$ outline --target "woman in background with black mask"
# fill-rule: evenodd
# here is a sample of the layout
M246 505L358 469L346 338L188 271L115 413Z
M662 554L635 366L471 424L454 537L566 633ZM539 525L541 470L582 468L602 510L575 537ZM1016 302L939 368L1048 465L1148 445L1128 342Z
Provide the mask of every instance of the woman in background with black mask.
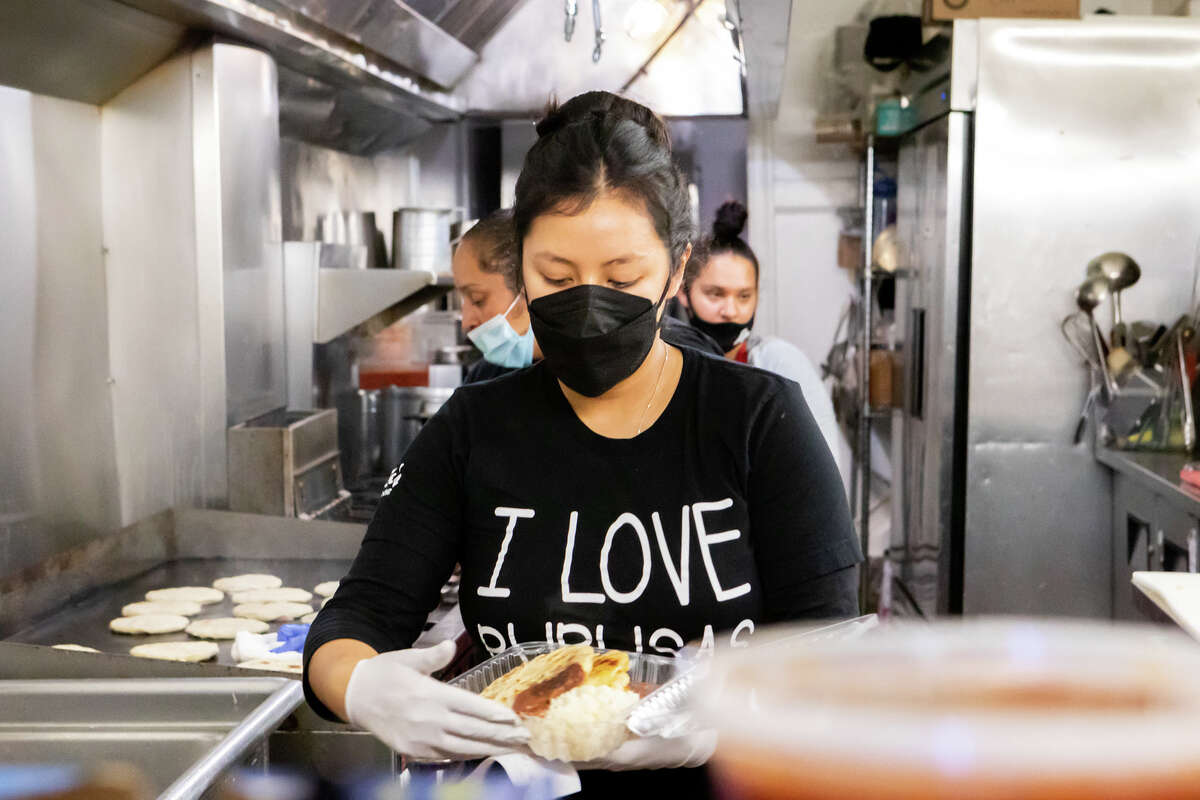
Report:
M687 265L678 299L685 309L692 326L713 339L729 359L767 370L797 382L831 452L842 470L843 438L829 394L813 364L800 349L783 339L757 335L752 330L759 300L759 262L753 251L741 236L748 214L741 202L729 201L718 209L710 237L705 238L694 248Z
M609 93L592 91L546 114L517 183L513 216L530 319L544 358L528 369L459 389L422 431L389 481L351 570L312 626L305 647L305 690L310 705L325 717L346 719L370 731L399 752L421 757L478 758L522 747L525 731L509 708L428 678L452 658L453 647L410 649L456 562L462 565L461 611L476 643L493 653L519 642L541 639L669 655L693 640L705 649L745 646L760 625L787 620L856 615L856 565L862 559L837 471L796 385L777 376L664 342L659 334L664 301L678 290L693 235L685 186L672 161L666 125L647 108ZM702 733L670 739L634 739L580 774L585 796L651 791L703 798L709 793L703 765L715 742Z

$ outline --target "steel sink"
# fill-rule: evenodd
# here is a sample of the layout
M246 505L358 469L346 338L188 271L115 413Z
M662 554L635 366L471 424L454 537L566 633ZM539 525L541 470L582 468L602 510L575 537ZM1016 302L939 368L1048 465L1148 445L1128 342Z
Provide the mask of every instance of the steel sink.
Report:
M0 680L0 763L55 763L88 764L103 761L128 762L142 771L161 799L200 798L224 772L237 765L267 765L269 758L267 736L303 702L300 683L282 678L234 678L44 680Z

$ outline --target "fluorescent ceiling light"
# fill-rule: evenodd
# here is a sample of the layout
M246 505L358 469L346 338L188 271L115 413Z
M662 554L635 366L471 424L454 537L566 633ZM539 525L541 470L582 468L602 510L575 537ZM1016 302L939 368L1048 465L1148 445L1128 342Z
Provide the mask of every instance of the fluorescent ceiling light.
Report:
M661 31L668 19L669 15L667 9L657 0L637 0L629 8L624 18L624 29L628 37L635 41L647 39L654 36Z

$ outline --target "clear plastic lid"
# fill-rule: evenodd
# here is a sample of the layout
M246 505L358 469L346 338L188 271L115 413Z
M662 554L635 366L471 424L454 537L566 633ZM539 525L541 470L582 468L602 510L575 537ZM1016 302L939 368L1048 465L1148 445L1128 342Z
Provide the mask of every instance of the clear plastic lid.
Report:
M813 642L800 640L720 654L698 697L700 717L720 733L716 765L750 797L913 796L1032 797L1200 797L1200 645L1167 628L1004 618L915 625L891 624L855 640Z

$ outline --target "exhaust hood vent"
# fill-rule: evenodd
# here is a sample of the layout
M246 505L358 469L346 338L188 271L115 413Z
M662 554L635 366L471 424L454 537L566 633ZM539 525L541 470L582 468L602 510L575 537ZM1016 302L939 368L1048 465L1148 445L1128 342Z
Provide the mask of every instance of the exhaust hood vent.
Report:
M479 59L477 53L399 0L259 0L259 4L266 7L281 7L348 39L429 81L444 89L452 88Z
M413 9L472 50L479 52L483 46L506 21L509 15L527 0L409 0L408 5Z
M426 119L402 108L382 105L369 95L348 88L336 87L285 68L279 67L279 84L280 131L282 136L361 156L371 156L380 152L401 147L427 132L433 124Z

